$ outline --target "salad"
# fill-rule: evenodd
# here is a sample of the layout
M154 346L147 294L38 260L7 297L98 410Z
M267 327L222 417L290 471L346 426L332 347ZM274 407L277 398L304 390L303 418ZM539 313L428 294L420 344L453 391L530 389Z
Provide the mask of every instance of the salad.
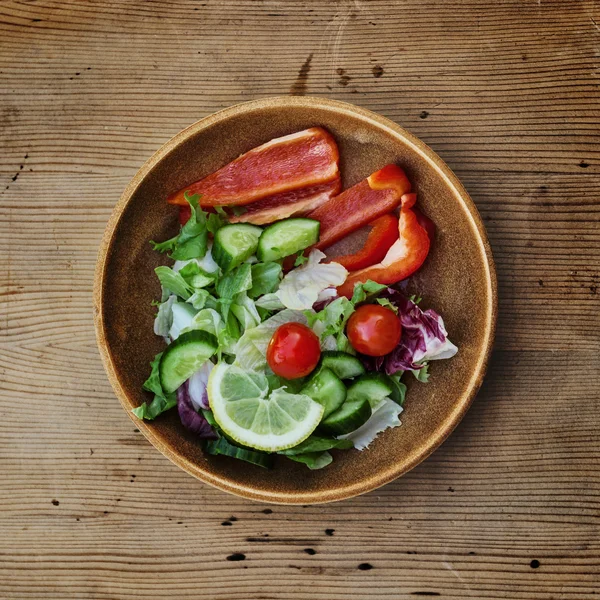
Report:
M173 262L155 269L162 290L153 329L168 345L151 363L151 372L143 387L154 396L132 411L140 419L151 420L176 407L183 426L195 435L208 454L224 455L269 468L278 454L313 469L324 468L333 461L331 450L366 449L381 432L399 425L407 388L402 379L408 375L426 384L431 361L450 358L458 351L449 339L441 315L421 308L419 298L406 296L394 286L418 270L427 257L435 232L434 224L415 207L416 198L405 172L395 164L387 165L349 189L341 191L338 148L332 136L323 128L313 128L271 141L244 154L216 172L169 197L167 202L179 207L180 231L175 237L152 245L156 251L166 253ZM369 230L363 247L355 253L329 259L323 251L361 227Z

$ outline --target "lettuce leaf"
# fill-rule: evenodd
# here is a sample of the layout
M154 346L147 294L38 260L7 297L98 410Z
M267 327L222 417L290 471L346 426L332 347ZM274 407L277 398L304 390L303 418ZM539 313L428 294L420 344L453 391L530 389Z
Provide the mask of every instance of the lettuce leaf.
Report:
M161 252L171 251L170 257L175 260L185 260L193 258L200 258L206 253L208 240L207 219L206 213L199 207L198 203L200 196L196 194L192 196L188 196L186 192L185 197L191 209L191 215L189 220L182 226L178 235L162 243L150 242L153 246L154 250Z
M368 299L369 297L379 293L388 287L370 280L365 281L367 282L355 284L351 301L355 305Z
M188 264L194 263L205 272L213 274L218 274L220 268L214 260L212 256L212 244L209 242L206 254L201 258L195 258L187 260L177 260L173 266L173 271L179 271Z
M307 465L310 470L317 470L328 466L333 460L333 458L329 452L325 451L320 453L318 452L301 454L291 455L285 455L289 459Z
M193 289L179 273L166 266L160 266L155 268L155 272L162 286L184 300L188 300L193 292Z
M401 406L387 397L377 405L368 421L352 433L344 435L338 437L337 439L350 440L356 449L361 450L366 449L376 437L380 433L391 427L396 427L402 425L398 415L403 411Z
M193 260L186 263L178 272L181 276L191 288L196 289L204 288L214 283L217 274L207 272L199 266L198 262Z
M159 304L154 323L154 334L165 338L167 337L173 321L172 306L174 302L176 302L177 297L174 295L169 295L166 300Z
M311 251L307 262L301 266L294 269L287 274L280 283L277 295L285 307L296 310L310 309L317 302L320 292L328 288L341 285L346 279L348 272L343 266L335 262L320 264L326 254L316 249Z
M259 263L251 265L252 286L248 292L250 298L255 299L266 294L273 292L278 286L281 278L282 268L280 264L273 262Z
M154 398L150 404L145 403L131 410L140 419L152 420L162 413L174 407L177 403L176 393L166 394L163 390L160 382L159 369L159 365L162 353L157 354L151 363L151 373L147 380L143 383L143 389L155 393Z
M275 311L284 309L285 307L281 301L276 293L269 293L262 296L256 300L256 306L268 310Z
M193 318L189 327L190 329L197 330L201 330L211 334L218 338L221 332L226 327L220 315L215 309L205 308L199 311Z
M242 292L242 293L237 294L230 308L233 313L240 323L244 331L256 327L261 323L261 319L254 302L246 293Z
M191 328L192 323L197 311L189 304L185 302L177 302L172 305L172 324L169 330L169 337L173 340L177 339L182 332Z
M316 453L334 449L345 449L352 448L353 444L351 440L340 439L324 437L316 434L313 434L295 447L280 451L279 453L288 456L309 453Z

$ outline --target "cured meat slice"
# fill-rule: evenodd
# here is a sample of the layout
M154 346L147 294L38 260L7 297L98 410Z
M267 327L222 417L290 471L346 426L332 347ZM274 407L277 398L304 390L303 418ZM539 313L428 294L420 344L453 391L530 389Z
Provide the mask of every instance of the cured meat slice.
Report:
M321 249L326 248L345 236L381 216L394 210L401 202L402 195L411 191L411 185L404 171L395 164L389 164L362 181L338 195L308 214L308 218L319 220L321 224L319 241L315 247Z
M281 193L246 205L246 212L238 216L233 216L228 220L232 223L246 222L258 225L266 224L289 217L304 215L324 204L341 191L341 181L339 177L330 182L319 185Z
M201 180L191 184L180 190L168 198L168 203L186 205L184 193L201 195L200 206L226 206L243 205L281 193L331 182L339 177L339 154L337 145L331 134L321 127L314 127L286 136L274 139L247 152L222 168Z

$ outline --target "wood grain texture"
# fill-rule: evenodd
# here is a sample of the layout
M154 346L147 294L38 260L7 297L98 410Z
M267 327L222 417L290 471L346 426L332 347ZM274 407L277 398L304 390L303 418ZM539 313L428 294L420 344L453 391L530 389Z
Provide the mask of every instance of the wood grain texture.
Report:
M527 600L592 599L600 588L599 472L600 346L600 11L592 0L551 2L545 0L485 2L344 1L68 2L6 0L0 3L0 469L0 599L145 599L300 600L305 598L391 600L423 597ZM229 496L199 483L168 462L137 433L111 392L97 354L92 324L91 289L97 247L110 211L129 179L150 154L176 132L205 115L239 101L288 93L321 95L353 102L397 121L433 147L461 178L484 218L496 258L500 290L500 314L495 356L477 401L449 441L415 471L378 491L337 505L317 507L269 507Z

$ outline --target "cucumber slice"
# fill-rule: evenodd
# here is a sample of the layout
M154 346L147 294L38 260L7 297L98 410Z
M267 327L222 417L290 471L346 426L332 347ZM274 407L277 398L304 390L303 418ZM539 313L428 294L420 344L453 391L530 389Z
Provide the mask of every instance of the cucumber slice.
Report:
M166 348L162 356L159 365L159 374L162 388L167 393L173 392L192 375L216 352L218 345L217 339L212 335L203 331L193 330L182 334Z
M215 455L223 455L239 459L268 469L272 467L273 463L273 456L262 452L237 446L227 441L224 437L220 437L217 441L207 441L205 445L205 450L208 454Z
M329 368L321 368L309 381L302 390L300 394L305 394L323 406L324 406L323 419L341 406L344 402L346 398L346 387L338 377Z
M341 435L353 432L368 421L372 413L371 406L367 398L357 397L353 399L347 399L342 406L332 413L325 419L321 422L320 427L325 431L334 435Z
M320 222L312 219L302 218L289 218L275 223L267 227L260 238L258 245L257 258L262 262L274 261L293 254L314 244L319 240Z
M368 373L361 376L348 388L347 401L358 399L366 399L370 404L371 408L375 408L383 399L392 395L394 388L387 375L379 373Z
M214 259L224 272L229 271L242 263L256 252L259 238L263 230L259 227L248 224L230 224L221 228L216 232L212 249L212 255Z
M326 351L322 353L322 366L331 370L341 379L347 379L357 377L365 373L365 369L360 360L354 356L342 351Z

